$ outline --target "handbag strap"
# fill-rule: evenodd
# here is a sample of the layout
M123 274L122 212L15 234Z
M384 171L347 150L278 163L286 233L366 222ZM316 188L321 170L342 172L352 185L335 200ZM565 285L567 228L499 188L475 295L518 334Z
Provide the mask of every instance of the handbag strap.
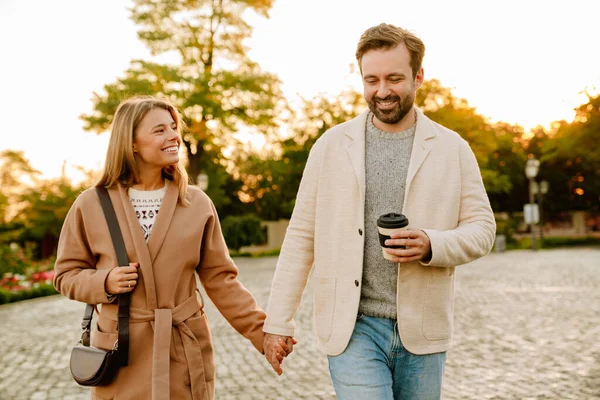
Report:
M96 187L109 229L114 248L116 253L119 266L128 266L129 262L123 238L114 209L107 190L104 186ZM129 340L129 313L131 292L129 292L118 295L118 356L120 360L120 366L128 366Z
M110 234L117 257L118 266L128 266L129 262L123 238L114 209L107 190L105 187L96 187L100 201L108 226ZM129 313L131 292L117 295L118 307L118 356L121 366L127 366L128 362L129 344ZM90 327L95 306L87 303L82 323L83 334L82 337L82 343L85 347L90 345Z

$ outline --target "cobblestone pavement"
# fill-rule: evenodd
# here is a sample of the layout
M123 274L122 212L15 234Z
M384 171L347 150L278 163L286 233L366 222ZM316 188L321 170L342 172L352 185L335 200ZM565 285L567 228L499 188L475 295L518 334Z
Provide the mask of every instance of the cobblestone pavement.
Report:
M454 346L448 356L443 387L444 399L600 399L600 249L536 251L516 251L492 255L457 269L455 332ZM89 390L77 386L71 379L68 369L69 350L78 338L78 328L84 305L56 296L0 307L0 399L89 399ZM310 285L298 314L298 346L284 364L285 375L277 377L260 355L223 320L211 305L206 305L214 337L217 369L216 399L335 399L328 372L326 358L317 351L312 331L312 300ZM240 278L265 307L276 258L236 259L241 270Z

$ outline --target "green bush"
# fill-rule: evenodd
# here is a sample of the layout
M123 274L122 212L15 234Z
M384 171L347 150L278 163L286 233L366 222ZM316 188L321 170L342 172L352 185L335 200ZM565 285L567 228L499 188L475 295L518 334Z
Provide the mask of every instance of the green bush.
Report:
M31 290L24 289L26 290L13 291L11 292L10 301L11 302L16 302L24 300L29 299L31 294Z
M596 246L600 245L600 238L590 237L548 237L543 239L543 248L553 248L575 246Z
M233 250L230 249L230 256L233 257L241 257L252 258L253 256L253 254L249 252L240 252Z
M516 243L516 239L513 236L517 229L517 227L520 222L521 218L516 217L510 213L500 213L496 215L496 235L505 235L507 245Z
M30 298L44 297L44 291L41 286L39 287L37 287L29 289L30 294Z
M266 257L279 256L280 254L281 249L279 248L276 249L252 253L252 257Z
M542 242L539 238L536 238L536 245L542 249L548 249L565 247L586 246L600 246L600 239L595 237L545 237ZM509 249L532 249L531 237L527 237L516 241L506 246Z
M52 284L42 284L37 287L15 291L9 291L0 289L0 304L12 303L24 300L53 295L58 293L55 289Z
M244 257L255 258L266 257L279 256L280 254L280 248L279 248L271 250L254 252L241 252L231 251L230 253L231 257Z
M58 293L52 284L48 284L50 285L40 285L41 293L40 297L41 297L58 294Z
M9 244L0 244L0 279L7 273L24 275L26 269L29 265L29 261L31 258L29 253L29 249L24 250L19 247L13 249Z
M266 236L262 228L260 219L256 215L247 214L249 215L237 216L229 216L223 219L221 225L223 234L225 238L228 247L238 253L240 248L244 246L255 245L264 243L266 239Z

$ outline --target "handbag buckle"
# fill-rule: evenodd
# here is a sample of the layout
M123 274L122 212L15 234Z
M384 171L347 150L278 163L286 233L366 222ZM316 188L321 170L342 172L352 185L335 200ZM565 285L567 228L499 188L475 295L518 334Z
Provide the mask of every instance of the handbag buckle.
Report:
M83 344L84 338L87 335L89 338L89 334L90 332L89 327L83 327L82 329L82 333L80 338L78 342L78 344Z
M114 344L113 347L113 349L111 350L116 350L114 351L118 350L118 339L117 339Z

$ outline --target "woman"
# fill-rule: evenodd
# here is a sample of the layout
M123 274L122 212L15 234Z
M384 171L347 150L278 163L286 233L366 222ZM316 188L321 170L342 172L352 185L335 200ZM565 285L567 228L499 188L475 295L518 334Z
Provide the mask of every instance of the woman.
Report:
M107 188L117 216L131 265L118 268L114 248L96 190L88 189L78 197L67 216L60 236L55 272L55 288L68 298L91 304L102 304L97 323L92 334L92 346L111 350L117 338L117 312L116 295L131 292L128 366L120 368L116 377L110 385L92 388L92 399L213 399L215 372L211 336L200 295L196 287L196 271L208 295L221 313L238 332L251 341L255 348L262 353L264 313L253 297L237 279L238 270L229 256L214 205L201 190L187 185L187 175L179 160L182 122L178 111L166 101L155 98L134 98L125 101L119 106L114 117L103 175L97 185Z

